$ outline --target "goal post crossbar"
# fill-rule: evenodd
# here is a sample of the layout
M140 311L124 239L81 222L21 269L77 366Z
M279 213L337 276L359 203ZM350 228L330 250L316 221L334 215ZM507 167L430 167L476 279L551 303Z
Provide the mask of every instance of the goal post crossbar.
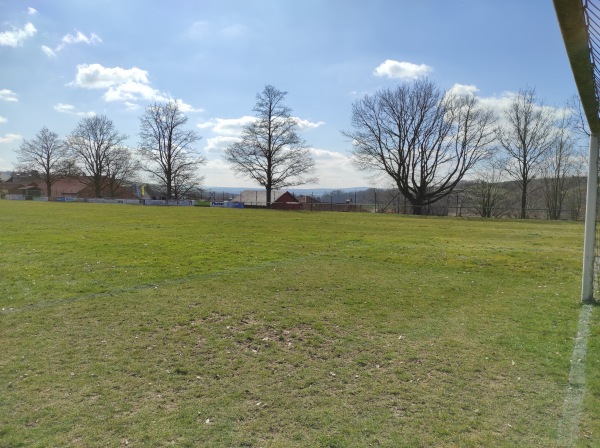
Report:
M564 43L583 108L592 134L600 134L599 106L598 97L598 85L596 75L596 69L594 61L594 45L589 33L594 31L588 27L587 10L593 2L587 0L553 0Z

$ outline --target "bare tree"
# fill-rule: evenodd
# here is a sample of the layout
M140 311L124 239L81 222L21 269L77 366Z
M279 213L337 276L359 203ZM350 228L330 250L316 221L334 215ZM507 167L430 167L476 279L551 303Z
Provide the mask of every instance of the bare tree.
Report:
M582 217L585 206L585 202L587 193L586 189L587 171L587 162L584 154L578 153L575 158L573 175L568 182L568 193L566 198L570 214L570 219L574 220L578 220Z
M585 116L579 95L575 94L567 101L567 105L568 109L572 112L571 120L571 124L573 128L574 132L578 139L589 138L591 133L590 132L586 117Z
M198 168L207 161L193 146L202 138L193 130L186 130L184 127L188 120L181 110L178 103L172 99L165 103L156 103L147 107L141 119L139 155L144 163L142 169L149 173L151 177L161 185L167 199L180 199L191 189L200 185L203 179L197 172Z
M67 149L62 139L61 140L55 132L50 131L47 127L43 127L32 140L24 140L16 152L20 170L25 171L34 171L38 173L46 185L46 196L52 197L52 186L60 179L65 176L66 171L65 169L68 159L68 154Z
M574 175L575 151L575 143L572 136L573 124L573 119L575 116L568 117L564 112L557 125L555 144L550 149L542 165L543 183L543 194L549 219L558 220L561 216L563 207L563 203L568 192L567 185L570 176Z
M479 161L487 156L494 137L492 128L495 118L493 112L480 106L476 97L472 95L455 95L450 92L443 92L426 78L402 85L394 89L383 89L353 104L352 115L353 132L343 132L352 142L355 162L359 169L380 171L391 177L398 190L411 203L413 214L422 215L424 208L449 195L466 173Z
M102 114L82 119L74 130L67 138L67 145L70 153L83 173L82 182L91 187L96 197L101 197L104 189L109 185L109 169L111 161L116 159L118 152L122 150L121 143L128 137L124 134L120 134L115 128L112 121Z
M508 193L502 178L503 169L501 168L498 160L491 160L482 167L476 175L475 180L465 188L465 197L473 211L482 217L486 218L499 217L503 215L508 207Z
M199 189L203 181L204 177L198 175L195 169L179 169L173 179L173 184L172 188L173 198L177 199L187 197L191 193Z
M131 150L125 146L117 148L109 155L106 174L108 191L111 197L116 197L125 182L132 181L140 167L139 162L134 158Z
M257 95L257 102L253 110L256 114L256 120L244 127L240 140L230 145L225 152L227 161L234 170L242 176L255 181L266 189L267 208L271 205L271 190L278 189L313 182L315 178L304 177L314 171L314 162L306 145L297 132L297 120L291 116L291 108L282 103L287 92L281 91L268 84L261 93Z
M567 199L570 210L570 218L574 220L579 220L585 205L588 155L588 149L590 133L589 127L583 109L579 95L575 94L567 101L567 107L572 113L571 120L573 131L571 135L573 139L575 147L572 159L572 175L568 181L568 190Z
M506 171L517 182L521 191L520 218L524 220L527 216L527 204L528 188L532 180L539 174L546 155L555 144L557 135L555 131L556 113L554 109L546 106L537 99L534 88L526 88L519 91L505 111L503 124L497 128L497 135L499 143L507 155Z

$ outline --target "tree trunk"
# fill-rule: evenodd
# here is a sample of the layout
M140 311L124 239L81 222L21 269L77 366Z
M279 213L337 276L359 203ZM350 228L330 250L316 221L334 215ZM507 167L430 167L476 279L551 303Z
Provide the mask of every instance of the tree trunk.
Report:
M266 189L266 206L269 210L271 207L271 195L272 191L270 186L267 186Z
M412 207L413 215L423 215L423 206L421 202L420 201L418 202L413 202Z
M46 193L49 200L50 200L51 196L51 191L52 183L49 176L47 176L46 179L46 187L47 185Z
M527 217L527 212L526 208L527 200L527 189L525 185L522 189L521 200L521 206L520 219L526 219Z
M100 182L96 180L94 187L95 192L95 196L96 198L100 198L102 195L101 183Z

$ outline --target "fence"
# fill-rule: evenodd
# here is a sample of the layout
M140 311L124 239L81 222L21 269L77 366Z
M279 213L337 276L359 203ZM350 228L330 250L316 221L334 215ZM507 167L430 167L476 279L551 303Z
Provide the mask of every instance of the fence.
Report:
M412 207L408 204L396 202L384 204L380 203L365 204L322 202L301 203L297 202L273 202L271 209L282 210L345 212L403 214L407 215L412 214ZM52 201L63 202L77 202L123 204L157 206L193 206L197 202L193 200L168 200L128 199L96 198L77 198L76 197L56 197ZM432 216L482 217L474 205L461 205L455 206L434 204L423 208L423 215ZM521 208L508 208L504 207L489 210L490 216L498 218L519 218ZM581 221L584 217L584 208L577 209L562 209L560 216L561 220ZM545 208L527 208L527 217L531 219L549 219L549 210ZM16 194L6 194L4 199L18 200L48 201L48 197L28 197ZM255 204L246 201L244 208L265 208L264 204Z
M4 198L11 200L24 200L43 201L48 201L48 197L34 196L27 196L19 194L8 194L4 196L6 197Z
M364 212L371 213L375 211L375 208L373 204L336 203L319 203L313 202L311 203L288 203L282 204L274 203L271 208L282 209L290 209L310 211L327 211L350 212Z
M289 202L287 203L272 203L272 209L287 210L352 212L379 213L412 215L412 208L411 204L394 203L383 204L379 203L368 204L340 203L309 203ZM474 205L461 205L455 206L435 204L423 207L422 215L431 216L478 217L482 217ZM490 216L497 218L520 218L521 208L508 208L504 207L490 210ZM583 220L585 211L581 209L570 209L566 208L561 210L560 219L576 221ZM550 214L548 208L527 208L527 219L549 219ZM255 205L246 202L245 208L265 208L264 205Z
M117 204L166 206L191 206L195 205L196 200L159 200L137 199L100 198L79 198L68 196L61 196L50 199L51 201L60 202L96 203ZM45 201L49 201L49 198L45 197L27 197L23 195L9 194L4 197L10 200L24 200Z

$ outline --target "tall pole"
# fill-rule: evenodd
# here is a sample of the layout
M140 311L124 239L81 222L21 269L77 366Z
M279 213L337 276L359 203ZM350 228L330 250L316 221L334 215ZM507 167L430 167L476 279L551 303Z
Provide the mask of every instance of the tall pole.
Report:
M597 134L591 134L589 146L587 190L586 205L584 240L583 271L582 276L582 285L581 300L585 303L590 303L594 301L594 265L595 255L594 251L596 234L595 229L596 225L598 180L598 153L599 147Z

